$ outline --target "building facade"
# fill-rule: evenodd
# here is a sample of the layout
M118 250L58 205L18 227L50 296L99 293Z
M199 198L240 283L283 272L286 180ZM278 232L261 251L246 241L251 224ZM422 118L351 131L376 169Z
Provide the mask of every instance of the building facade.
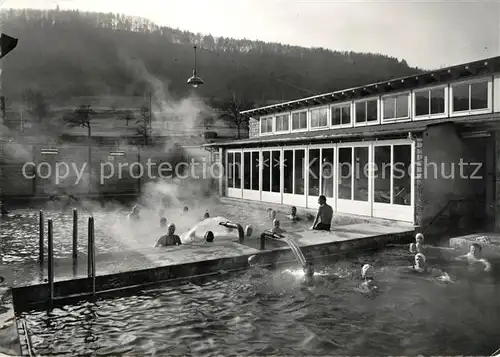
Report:
M500 212L500 141L500 56L425 73L259 108L243 112L250 117L250 135L248 139L213 144L222 160L225 168L225 175L220 184L220 193L228 197L301 207L316 208L319 195L324 194L336 212L404 221L423 227L452 224L464 228L479 224L484 230L494 223Z

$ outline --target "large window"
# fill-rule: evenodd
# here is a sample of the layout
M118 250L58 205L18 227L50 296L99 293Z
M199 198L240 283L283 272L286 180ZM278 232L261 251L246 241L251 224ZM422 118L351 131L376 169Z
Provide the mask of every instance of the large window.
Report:
M350 126L351 122L351 104L349 103L345 104L331 107L331 114L332 126Z
M409 119L409 94L403 94L399 95L386 97L383 100L383 121L391 121L405 119Z
M463 83L452 85L452 106L453 112L467 112L477 110L489 109L489 81L481 81L483 82Z
M284 114L280 115L277 115L275 121L276 119L276 127L275 131L278 132L284 132L289 131L289 114Z
M369 147L354 147L354 156L353 179L353 184L354 200L359 201L368 201L369 195L368 183L369 169Z
M229 188L233 188L234 186L234 153L228 151L227 156L227 163L226 167L227 177L227 187Z
M391 204L391 183L392 161L392 146L389 145L385 146L374 146L374 165L373 169L374 173L374 202Z
M305 150L301 149L291 149L289 150L284 150L283 163L284 191L284 193L289 194L304 195L304 179L305 157Z
M289 194L293 194L293 171L294 167L293 165L294 151L292 150L284 150L283 168L284 176L284 193Z
M271 191L271 181L270 172L271 174L270 165L271 155L270 151L263 151L262 154L262 161L260 165L261 166L262 176L262 191L269 192Z
M311 112L311 128L317 128L326 127L328 124L328 108L326 107L324 108L320 108L312 109Z
M241 153L234 153L234 188L236 188L240 189L241 187Z
M307 128L307 111L303 111L301 112L297 112L292 114L292 130L306 130Z
M270 164L271 166L271 170L272 176L271 180L272 184L272 192L281 192L280 182L281 176L281 170L280 166L281 166L280 160L281 152L279 151L272 151L272 159Z
M355 121L356 125L364 125L373 124L378 122L378 102L377 98L372 100L356 102L355 105Z
M319 196L320 194L320 149L310 149L309 152L309 193L307 193L311 196Z
M411 205L411 145L393 145L393 155L392 176L393 180L392 203L398 205Z
M374 153L375 163L374 168L374 202L379 203L402 205L411 205L411 145L405 144L395 145L374 146Z
M423 118L442 115L446 115L446 88L443 87L439 88L435 88L427 89L415 92L415 117L419 117Z
M305 160L305 150L301 149L302 150L295 150L294 165L294 194L298 194L303 195L305 194L305 181L304 177L305 165L306 161Z
M346 148L339 148L338 151L338 198L341 199L352 200L352 148L348 147Z
M243 173L244 189L249 190L251 189L251 160L250 162L251 153L249 152L244 152L243 157Z
M252 167L251 190L259 191L260 170L259 165L259 152L253 152L251 153Z
M334 186L333 187L334 179L334 148L323 148L322 151L322 167L321 174L322 184L321 188L322 190L322 194L329 198L333 198Z
M261 128L261 134L272 133L273 131L273 117L269 117L265 118L261 118L260 120Z

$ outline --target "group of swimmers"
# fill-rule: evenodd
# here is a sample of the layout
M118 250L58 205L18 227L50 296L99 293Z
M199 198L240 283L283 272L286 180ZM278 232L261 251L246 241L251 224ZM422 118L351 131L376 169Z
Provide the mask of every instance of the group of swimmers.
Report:
M414 261L411 266L404 268L406 271L424 275L429 275L437 278L441 280L446 280L450 281L450 276L445 272L439 269L431 267L427 264L427 256L423 253L428 253L432 250L443 250L451 252L456 252L455 248L439 247L431 246L424 244L424 236L421 232L415 235L415 242L410 244L409 250L414 256ZM466 254L455 257L454 260L457 261L467 262L470 268L479 268L479 270L486 272L491 272L492 268L491 263L482 257L482 246L478 243L474 242L469 246L469 250ZM363 281L360 286L361 289L366 290L372 290L377 288L374 282L374 276L370 274L372 266L368 264L364 264L361 270L361 277Z

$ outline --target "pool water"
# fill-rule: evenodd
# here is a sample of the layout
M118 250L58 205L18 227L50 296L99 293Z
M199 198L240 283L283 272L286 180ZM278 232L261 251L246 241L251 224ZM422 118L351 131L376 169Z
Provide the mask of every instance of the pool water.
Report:
M27 323L36 352L43 355L87 355L238 356L272 355L277 356L334 355L489 355L500 346L500 285L498 276L482 279L468 277L466 267L451 265L439 258L434 260L437 267L456 273L457 279L454 283L446 283L433 279L402 273L398 267L409 266L412 258L405 250L397 248L368 254L353 254L340 259L330 259L319 265L313 282L306 285L298 267L282 268L272 271L254 269L239 274L203 281L193 281L153 290L146 290L137 295L64 307L48 312L31 312L22 316ZM360 267L366 263L372 264L377 274L378 293L364 294L358 291Z

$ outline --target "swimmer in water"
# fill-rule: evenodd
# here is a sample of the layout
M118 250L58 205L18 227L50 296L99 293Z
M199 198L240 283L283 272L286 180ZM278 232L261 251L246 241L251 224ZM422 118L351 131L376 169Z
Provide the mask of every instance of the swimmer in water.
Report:
M421 233L417 233L415 237L415 243L411 243L409 249L411 253L415 254L420 253L424 254L427 250L426 244L425 246L424 243L424 235Z
M167 219L164 217L163 216L160 220L160 227L162 228L166 228L167 226Z
M470 244L469 253L455 258L455 260L460 261L467 261L470 267L476 266L478 264L483 264L485 272L491 272L491 265L486 259L482 258L482 246L477 243Z
M280 221L276 219L274 219L273 222L273 228L271 230L272 234L273 233L279 234L285 232L285 230L281 228L280 227Z
M203 218L206 219L210 217L210 215L207 209L206 211Z
M206 242L208 243L212 243L214 240L214 233L212 231L208 231L206 232L204 237Z
M302 220L297 216L297 208L294 206L292 206L290 210L290 214L286 217L289 219L294 222Z
M187 206L184 206L183 211L183 213L186 213L184 214L188 213L189 209Z
M414 260L414 264L412 266L408 267L410 271L415 273L425 275L429 275L437 278L443 281L451 281L450 277L447 273L440 270L440 269L429 267L426 262L426 258L424 254L420 253L416 253Z
M372 267L370 264L364 264L361 270L361 277L364 281L360 284L359 288L364 291L372 291L373 289L377 289L377 287L374 283L374 279L372 275L369 272Z
M162 247L176 245L180 245L182 244L179 236L174 234L176 233L175 232L176 226L172 223L167 226L167 234L160 237L155 245L155 247Z
M135 205L132 209L132 210L128 215L128 220L132 220L136 221L140 220L140 207L137 205Z

